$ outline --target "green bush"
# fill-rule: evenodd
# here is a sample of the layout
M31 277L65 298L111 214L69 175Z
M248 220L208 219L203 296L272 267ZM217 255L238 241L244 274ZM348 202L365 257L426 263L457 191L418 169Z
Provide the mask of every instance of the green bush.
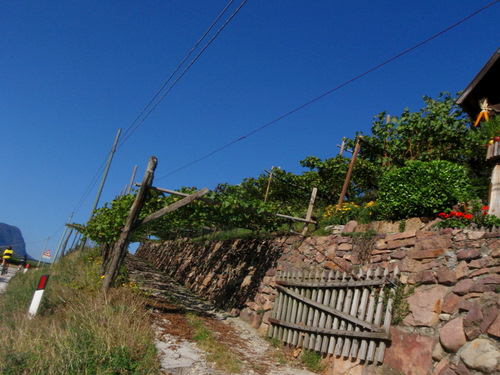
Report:
M432 217L459 202L467 201L471 194L472 188L465 168L457 164L442 160L437 160L429 162L415 161L408 162L404 167L392 169L381 176L379 187L378 205L384 218L390 220L398 220L413 217Z

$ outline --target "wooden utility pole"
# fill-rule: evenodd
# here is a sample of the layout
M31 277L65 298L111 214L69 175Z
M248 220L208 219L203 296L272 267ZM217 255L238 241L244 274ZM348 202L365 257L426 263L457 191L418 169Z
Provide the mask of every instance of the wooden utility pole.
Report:
M56 251L56 252L52 260L51 264L55 264L54 263L59 253L61 246L62 243L65 236L66 232L68 228L69 227L65 226L65 229L62 235L57 248ZM66 225L70 223L71 220L74 213L72 211L71 213L66 224Z
M358 137L354 151L351 160L346 177L339 199L338 205L337 206L337 210L339 210L342 206L343 202L349 183L356 158L359 151L361 137Z
M42 251L42 254L39 261L37 265L37 267L40 266L41 261L43 254L44 253L47 246L48 242L50 238L51 237L48 237L45 243L44 247Z
M121 128L119 128L114 143L110 152L110 153L103 177L95 200L94 203L89 219L89 221L92 219L101 195L102 191L113 157L116 150L116 146L120 136L121 132ZM88 238L84 237L81 245L80 250L83 250L86 244L87 239Z
M119 269L126 255L134 224L139 216L141 210L144 204L146 193L152 184L157 163L157 157L151 156L140 188L132 205L125 225L118 240L113 247L112 256L104 277L102 289L105 293L109 289L115 280Z
M69 239L70 238L73 231L73 227L70 227L70 229L62 246L61 251L61 256L64 256L65 254L65 252Z

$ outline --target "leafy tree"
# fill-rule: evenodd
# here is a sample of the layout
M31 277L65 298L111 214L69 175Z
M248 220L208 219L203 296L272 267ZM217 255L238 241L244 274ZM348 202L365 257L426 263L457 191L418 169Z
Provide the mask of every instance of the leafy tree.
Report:
M478 148L479 142L479 130L470 127L470 121L456 104L456 98L451 97L449 93L443 92L436 100L426 96L422 97L426 106L417 112L410 112L407 107L399 117L391 116L388 122L384 111L375 117L372 129L372 135L364 135L360 156L366 159L371 160L382 167L401 166L408 160L414 160L429 161L438 159L461 163L467 163L469 158L476 158L480 152Z

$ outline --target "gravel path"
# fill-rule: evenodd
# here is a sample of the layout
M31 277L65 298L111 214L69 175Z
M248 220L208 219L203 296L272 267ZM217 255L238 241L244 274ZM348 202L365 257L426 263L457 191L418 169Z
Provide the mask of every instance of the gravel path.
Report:
M242 362L242 369L240 374L251 375L309 375L313 373L301 368L297 361L284 361L279 358L286 358L283 351L272 347L269 342L260 337L256 331L245 322L236 317L232 317L192 293L174 281L165 274L153 269L144 262L132 255L128 255L126 259L126 265L132 280L140 289L148 293L153 310L152 323L155 328L157 338L156 345L159 351L163 370L165 374L178 375L201 375L205 374L224 375L230 374L214 367L214 365L206 360L206 353L199 349L192 339L192 328L186 323L186 313L194 312L202 319L204 325L208 326L219 342L224 343L232 352L237 353Z

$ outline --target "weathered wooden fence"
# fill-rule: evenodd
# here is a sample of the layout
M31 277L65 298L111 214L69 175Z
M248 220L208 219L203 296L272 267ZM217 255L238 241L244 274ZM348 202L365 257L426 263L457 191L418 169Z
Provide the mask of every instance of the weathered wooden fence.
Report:
M297 271L282 272L278 274L277 285L278 293L270 319L271 325L268 335L288 344L310 350L379 363L383 362L386 345L390 340L390 332L392 300L399 272L397 267L390 278L388 269L382 270L378 268L365 273L361 271L356 275L338 271L311 272Z

